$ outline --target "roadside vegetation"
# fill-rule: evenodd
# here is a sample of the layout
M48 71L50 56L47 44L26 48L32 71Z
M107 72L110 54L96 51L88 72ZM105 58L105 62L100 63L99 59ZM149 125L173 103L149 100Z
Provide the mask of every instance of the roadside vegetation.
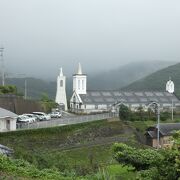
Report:
M86 179L96 178L104 173L104 168L107 168L108 172L113 173L113 167L118 164L112 156L112 146L114 142L126 142L130 145L140 144L136 140L134 133L128 126L117 119L115 122L114 120L110 121L105 120L103 121L98 121L73 125L61 127L48 128L44 129L24 130L14 132L0 133L0 142L4 145L8 146L14 150L13 159L20 159L26 161L34 166L39 170L50 169L55 169L59 172L61 172L64 176L77 178L80 177L86 177ZM122 168L123 173L126 168ZM116 169L121 168L116 166Z
M121 120L117 119L106 120L58 127L39 129L23 130L12 132L0 133L0 143L13 149L14 153L11 158L3 159L4 162L11 165L14 170L4 165L0 166L0 174L5 177L15 177L29 179L38 178L36 179L47 179L51 176L53 177L49 179L64 179L62 178L95 180L108 179L116 180L121 179L144 179L149 172L152 175L145 179L152 179L154 171L151 169L152 165L148 162L151 165L144 166L143 162L145 157L144 154L153 159L163 157L162 164L162 168L165 163L165 157L168 164L167 156L171 155L172 163L176 161L175 166L179 166L179 158L176 153L179 147L177 142L176 145L176 150L168 150L167 154L161 154L161 152L157 152L142 144L141 139L144 138L145 129L149 126L156 124L156 119L139 120L125 119ZM145 167L147 169L138 168L129 160L127 161L123 159L126 153L133 155L126 158L141 159L140 165ZM21 169L22 167L18 165L19 160L26 170ZM167 122L170 120L168 119L163 122ZM26 171L30 174L23 173ZM176 160L172 159L176 156ZM37 173L37 177L33 175ZM141 154L140 157L136 155ZM142 152L140 153L134 153L136 152Z

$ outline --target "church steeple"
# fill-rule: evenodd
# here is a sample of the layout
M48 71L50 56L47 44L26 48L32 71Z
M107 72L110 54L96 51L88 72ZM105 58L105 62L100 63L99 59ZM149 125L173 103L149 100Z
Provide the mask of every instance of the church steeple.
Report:
M78 65L78 69L77 73L73 75L73 91L76 91L76 93L81 94L86 94L87 78L86 74L83 74L82 72L82 68L80 62Z
M62 66L60 69L60 77L64 76L63 75Z
M78 68L77 74L79 75L82 75L82 68L80 63L79 61Z

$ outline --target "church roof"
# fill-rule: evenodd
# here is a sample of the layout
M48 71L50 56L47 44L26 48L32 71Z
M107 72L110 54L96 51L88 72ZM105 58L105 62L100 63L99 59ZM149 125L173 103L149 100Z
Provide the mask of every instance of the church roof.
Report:
M147 104L150 102L155 101L161 104L171 104L173 99L173 103L176 105L180 105L180 100L173 94L167 93L169 92L151 91L140 91L136 92L132 91L120 91L116 90L112 91L104 91L100 90L102 91L87 91L87 94L80 94L80 96L84 104L113 104L117 102L122 102L126 104Z

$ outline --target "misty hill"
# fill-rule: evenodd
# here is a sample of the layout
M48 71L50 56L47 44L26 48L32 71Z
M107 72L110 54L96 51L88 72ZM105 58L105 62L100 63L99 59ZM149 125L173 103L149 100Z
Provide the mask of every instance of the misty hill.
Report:
M123 66L112 70L108 72L104 72L99 74L93 75L95 76L88 75L88 89L95 90L112 90L121 88L125 86L150 74L166 67L173 64L172 62L156 61L149 61L145 62L134 62Z
M122 89L125 90L144 90L165 90L165 86L167 81L169 78L170 76L173 81L174 81L175 85L175 94L179 96L177 97L180 97L180 63L173 65L163 69L151 74L146 77L143 78L135 82L134 82L127 86Z
M155 62L140 62L132 63L116 69L106 72L94 75L88 74L88 89L103 90L111 90L118 89L131 83L145 76L150 74L155 71L168 66L170 64L172 64L172 62L159 62L161 61ZM41 97L42 93L46 93L48 94L50 98L54 99L55 98L56 88L56 79L53 81L46 81L41 79L33 78L29 78L26 78L27 84L27 95L32 98L38 99ZM10 84L15 85L18 87L18 91L23 93L24 95L25 78L8 78L10 79L6 79L6 84ZM67 96L70 97L72 93L72 77L68 78L67 79Z

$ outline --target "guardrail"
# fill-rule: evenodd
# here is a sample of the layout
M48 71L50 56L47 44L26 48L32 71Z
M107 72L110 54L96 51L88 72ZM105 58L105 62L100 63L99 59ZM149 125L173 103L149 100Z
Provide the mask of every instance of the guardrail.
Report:
M86 122L90 122L100 120L109 119L115 117L117 117L117 114L107 113L102 113L104 114L88 115L84 115L73 117L69 117L57 119L53 119L46 121L41 121L33 123L23 123L17 124L17 130L20 129L35 129L42 128L53 127L66 125L82 123Z

